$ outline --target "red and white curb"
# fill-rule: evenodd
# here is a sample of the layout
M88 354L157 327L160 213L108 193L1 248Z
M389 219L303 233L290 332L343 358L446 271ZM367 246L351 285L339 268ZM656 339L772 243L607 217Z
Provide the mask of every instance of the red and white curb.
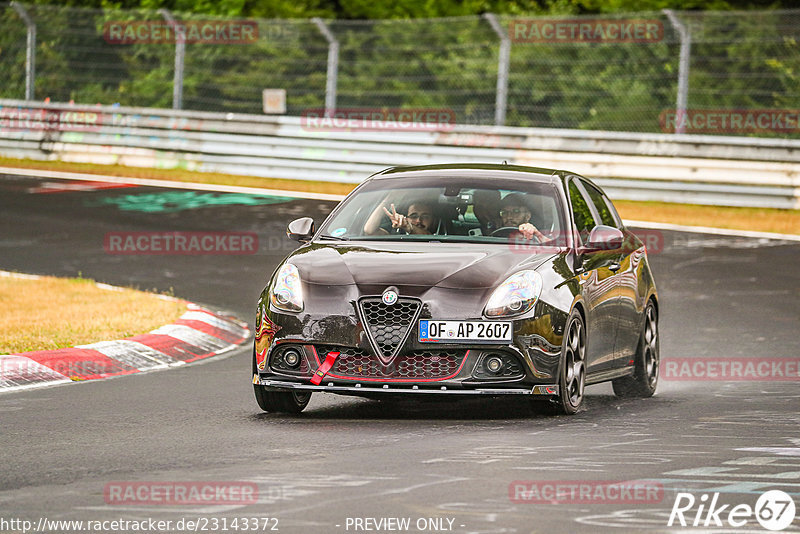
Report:
M101 379L176 366L228 352L247 339L249 332L247 325L233 317L219 314L189 302L188 310L175 322L147 333L120 340L106 341L70 348L5 355L0 355L0 393L10 391L87 380Z

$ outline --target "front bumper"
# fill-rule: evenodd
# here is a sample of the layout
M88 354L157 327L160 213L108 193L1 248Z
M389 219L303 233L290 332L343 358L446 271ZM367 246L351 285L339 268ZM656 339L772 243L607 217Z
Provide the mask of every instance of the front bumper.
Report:
M432 314L431 307L441 304L442 300L423 301L419 313L410 322L410 330L397 342L401 348L389 359L380 356L367 332L365 320L356 300L346 301L341 294L329 304L330 313L308 313L290 314L278 313L269 308L262 295L256 325L256 374L254 384L275 389L321 391L353 395L380 394L532 395L553 396L558 394L558 376L563 328L560 311L540 301L531 317L512 321L513 342L501 344L430 343L421 341L419 335L419 319L441 316L454 320L478 320L467 311ZM310 381L329 353L339 355L318 386ZM484 363L496 357L503 360L502 372L489 372ZM288 350L300 353L300 365L282 361Z
M339 353L333 366L325 372L321 383L328 387L340 387L340 391L363 392L368 387L369 391L416 392L432 392L475 391L480 392L490 391L494 394L530 394L535 387L543 386L542 395L557 382L553 375L538 377L532 374L523 354L511 346L473 348L461 347L426 347L425 351L405 352L384 366L369 350L344 347L307 344L302 340L283 339L273 346L258 369L258 380L284 384L313 386L311 379L318 371L329 352ZM499 373L491 374L485 371L484 361L490 356L498 356L507 363ZM293 368L283 365L283 355L289 352L296 352L301 354L301 364Z

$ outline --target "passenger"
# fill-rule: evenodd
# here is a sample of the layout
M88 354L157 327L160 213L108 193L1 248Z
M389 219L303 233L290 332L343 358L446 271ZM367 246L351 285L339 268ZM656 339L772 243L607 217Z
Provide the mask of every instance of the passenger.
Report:
M369 235L387 235L391 233L379 225L382 218L381 209L391 222L392 229L410 234L433 234L437 229L438 221L435 215L433 203L425 201L414 201L409 206L407 216L397 212L394 204L391 204L391 211L383 205L372 214L365 225L364 232Z
M494 231L503 226L502 221L499 215L501 196L499 190L483 190L479 189L474 191L473 198L473 213L481 225L481 233L486 236L491 235Z
M521 193L512 193L503 198L501 204L500 215L503 227L516 227L524 239L528 239L536 238L540 243L548 240L530 221L532 213L524 197Z

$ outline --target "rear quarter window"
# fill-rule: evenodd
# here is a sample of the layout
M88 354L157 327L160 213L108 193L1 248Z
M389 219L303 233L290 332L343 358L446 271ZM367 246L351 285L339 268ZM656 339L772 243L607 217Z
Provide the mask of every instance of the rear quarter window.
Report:
M575 180L571 180L569 184L570 201L572 206L573 215L573 219L582 242L586 242L591 231L597 224L585 199L578 188Z
M583 182L584 189L587 191L599 215L601 220L601 224L617 228L619 228L619 224L608 204L608 199L597 189L591 185L585 182Z

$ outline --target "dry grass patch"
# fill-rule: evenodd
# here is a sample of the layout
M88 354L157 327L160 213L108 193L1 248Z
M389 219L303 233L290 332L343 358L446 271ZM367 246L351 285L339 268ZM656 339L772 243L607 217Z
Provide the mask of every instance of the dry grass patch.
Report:
M31 279L1 276L0 281L0 354L64 348L101 341L119 339L147 332L174 321L187 310L185 303L160 298L156 295L130 289L112 290L97 287L92 280L46 277Z

